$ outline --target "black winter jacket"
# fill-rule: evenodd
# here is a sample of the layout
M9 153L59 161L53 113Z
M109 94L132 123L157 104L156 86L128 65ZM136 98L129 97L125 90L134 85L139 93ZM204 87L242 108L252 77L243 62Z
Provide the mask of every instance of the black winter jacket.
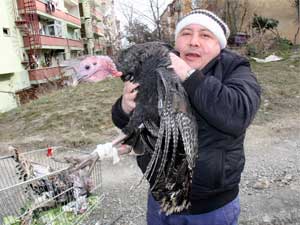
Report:
M261 90L254 75L251 70L248 60L224 48L220 54L201 70L197 70L182 84L188 94L191 104L194 109L198 125L198 146L199 155L194 169L191 193L191 208L189 213L194 214L199 214L208 212L221 207L233 200L238 195L240 178L245 164L244 147L244 141L246 129L252 121L259 107ZM112 117L113 121L117 127L122 128L127 124L129 118L121 109L121 97L115 104L112 109ZM142 170L143 161L148 160L138 156L138 163Z

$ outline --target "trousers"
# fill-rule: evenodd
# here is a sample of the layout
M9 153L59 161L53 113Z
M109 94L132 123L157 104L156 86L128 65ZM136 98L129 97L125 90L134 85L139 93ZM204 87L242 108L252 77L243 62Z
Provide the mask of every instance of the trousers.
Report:
M150 225L238 225L238 220L240 212L240 203L238 195L235 199L224 206L213 211L207 213L195 215L188 215L190 214L182 215L176 214L167 216L162 212L160 211L160 207L158 203L150 193L148 197L147 210L147 224Z

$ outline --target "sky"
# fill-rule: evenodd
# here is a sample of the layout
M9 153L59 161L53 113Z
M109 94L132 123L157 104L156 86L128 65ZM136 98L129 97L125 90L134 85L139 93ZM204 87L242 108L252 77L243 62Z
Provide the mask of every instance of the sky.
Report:
M135 12L135 16L136 15L140 14L139 17L140 20L148 25L150 29L154 28L150 20L145 17L148 17L153 18L151 15L150 5L149 4L149 0L138 0L140 1L134 0L115 0L115 12L117 17L120 21L121 25L121 31L127 23L127 21L122 12L128 12L130 8L132 5ZM168 4L172 2L172 0L158 0L159 2L160 8L160 13L162 13L165 9ZM153 0L156 2L157 0Z

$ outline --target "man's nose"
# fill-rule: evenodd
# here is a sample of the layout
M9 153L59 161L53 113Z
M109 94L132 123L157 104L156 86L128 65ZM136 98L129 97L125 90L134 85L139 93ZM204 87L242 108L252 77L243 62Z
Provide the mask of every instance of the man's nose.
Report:
M200 39L198 35L197 34L193 34L191 37L190 44L192 46L199 47L200 45Z

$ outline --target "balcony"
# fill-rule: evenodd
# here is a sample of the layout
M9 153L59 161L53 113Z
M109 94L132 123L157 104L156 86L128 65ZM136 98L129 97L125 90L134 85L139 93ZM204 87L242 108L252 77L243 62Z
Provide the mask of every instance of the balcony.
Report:
M61 67L45 67L47 68L36 69L32 69L28 71L29 73L29 77L30 81L32 84L41 83L45 83L49 81L50 80L54 80L62 78Z
M102 21L103 20L103 16L101 12L96 9L91 9L91 15L95 17L98 21Z
M96 6L101 6L101 3L104 1L100 0L95 0L91 3L94 4Z
M82 49L82 51L84 47L83 46L83 42L79 40L77 40L67 39L68 46L70 46L71 48L75 48Z
M47 14L61 19L72 24L73 24L79 28L80 28L81 25L80 18L64 12L59 9L56 8L56 10L54 12L48 13L46 9L46 5L43 1L37 0L35 0L37 13L42 13L43 16L47 15ZM21 10L21 14L24 7L23 0L18 0L18 9ZM73 1L75 0L71 0Z
M52 48L60 48L62 49L66 47L67 46L71 48L74 48L83 49L83 42L80 40L74 40L65 38L40 35L40 43L33 43L39 48L43 49L51 47ZM28 37L24 37L24 44L25 48L28 48L29 46L29 41Z
M77 6L79 4L78 0L65 0L63 1L69 5Z
M103 37L104 35L103 27L102 27L98 25L93 25L92 29L94 34L97 34L95 35Z
M103 45L102 45L99 43L95 43L94 45L95 51L99 51L103 50Z

